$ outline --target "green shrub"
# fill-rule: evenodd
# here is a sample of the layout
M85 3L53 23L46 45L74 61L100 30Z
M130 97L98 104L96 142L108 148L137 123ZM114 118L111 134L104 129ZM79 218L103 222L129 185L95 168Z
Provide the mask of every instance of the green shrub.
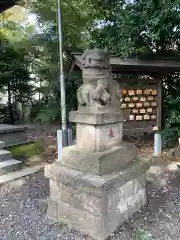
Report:
M162 132L162 136L163 148L172 148L176 146L177 145L178 133L177 128L165 128Z
M40 155L43 151L43 146L41 142L40 141L36 141L36 142L23 145L19 146L16 146L12 147L9 149L12 153L13 158L28 158L36 155Z
M152 238L152 236L150 232L145 229L144 225L142 225L136 229L136 238L134 239L139 240L151 240Z

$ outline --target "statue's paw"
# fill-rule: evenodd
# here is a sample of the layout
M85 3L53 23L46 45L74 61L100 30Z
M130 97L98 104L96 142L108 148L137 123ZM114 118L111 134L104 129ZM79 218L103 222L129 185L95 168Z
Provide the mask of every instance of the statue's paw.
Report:
M101 96L101 100L103 103L105 105L111 102L111 98L109 94L106 92Z
M94 100L98 100L100 97L100 93L98 91L94 90L90 93L89 97L90 95L90 99Z

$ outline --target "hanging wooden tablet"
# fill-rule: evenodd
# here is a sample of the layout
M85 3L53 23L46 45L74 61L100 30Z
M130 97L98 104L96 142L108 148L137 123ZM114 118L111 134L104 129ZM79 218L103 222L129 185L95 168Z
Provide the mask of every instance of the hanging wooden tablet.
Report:
M128 90L128 95L130 96L134 96L135 95L135 91L133 90Z
M133 115L129 115L129 120L131 121L135 120L135 116Z
M144 118L140 115L137 115L136 118L137 121L140 121Z
M128 97L127 97L123 100L126 102L130 102L132 100Z
M142 106L142 103L138 102L140 103L136 103L136 107L139 108L143 107Z
M144 115L144 120L149 120L150 118L151 117L147 114Z
M138 114L139 112L139 110L137 109L132 109L132 113L134 114Z
M144 97L140 97L140 102L145 102L146 100L146 98Z
M129 103L128 106L130 108L134 108L135 107L135 103Z
M152 89L154 90L151 90L151 95L156 96L158 93L156 89Z
M122 97L120 100L120 103L123 103L124 99Z
M126 89L122 89L121 91L122 95L126 95L127 94L127 90Z
M157 118L155 114L154 113L151 117L152 120L156 120L156 118Z
M153 107L157 107L157 102L151 102L151 106Z
M147 108L147 113L152 113L153 111L153 109L151 108Z
M148 96L147 99L149 101L153 101L154 99L154 97L152 96Z
M134 102L138 101L139 99L139 97L137 96L133 96L132 99Z
M150 93L151 93L149 89L145 89L147 90L144 90L143 94L146 95L150 95Z
M122 109L126 109L127 108L127 104L126 103L122 103L121 106Z
M146 112L146 110L144 109L140 109L139 113L140 111L140 114L145 114Z
M150 103L149 102L145 102L143 103L144 107L149 107L150 105Z
M136 92L137 95L142 95L143 91L141 89L137 89Z

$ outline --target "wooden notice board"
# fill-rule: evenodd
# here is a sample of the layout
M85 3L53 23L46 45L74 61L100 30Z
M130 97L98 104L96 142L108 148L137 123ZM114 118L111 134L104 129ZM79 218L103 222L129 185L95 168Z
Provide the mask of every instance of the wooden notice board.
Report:
M113 78L118 81L120 85L121 97L119 105L123 115L124 123L124 129L125 133L128 132L132 133L133 132L152 132L154 126L158 126L158 129L161 129L161 113L162 103L161 105L162 98L161 91L162 93L161 81L156 79L141 79L130 79L126 80L121 78L118 78L118 74L113 74Z

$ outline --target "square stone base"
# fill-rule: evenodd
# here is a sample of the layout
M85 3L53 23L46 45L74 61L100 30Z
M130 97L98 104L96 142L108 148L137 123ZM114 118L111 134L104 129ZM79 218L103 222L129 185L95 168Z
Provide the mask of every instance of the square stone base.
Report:
M92 112L86 111L82 111L70 112L70 122L76 122L76 140L77 148L84 151L89 152L99 152L104 151L110 149L115 146L119 146L122 141L123 135L122 137L123 129L123 122L121 112L113 110L106 112L95 111L95 107ZM90 109L87 106L84 110Z
M123 126L122 122L118 122L116 123L111 123L99 125L86 124L78 123L76 125L76 140L77 148L84 151L89 152L101 152L110 149L115 146L119 146L121 144L123 136L122 137L123 130L122 132Z
M147 170L149 166L147 163L139 160L120 172L113 174L106 175L102 177L95 175L88 174L62 166L58 163L46 166L44 175L50 179L50 195L48 207L48 216L58 222L62 222L70 225L70 227L75 228L97 240L104 240L122 224L146 203L145 179L143 175Z
M128 163L129 163L136 159L137 157L137 152L134 144L130 143L125 143L125 142L120 144L120 146L114 147L109 150L108 150L101 152L88 152L80 150L78 148L76 145L63 148L62 153L62 163L63 165L80 171L97 175L102 175L111 173L119 170Z

